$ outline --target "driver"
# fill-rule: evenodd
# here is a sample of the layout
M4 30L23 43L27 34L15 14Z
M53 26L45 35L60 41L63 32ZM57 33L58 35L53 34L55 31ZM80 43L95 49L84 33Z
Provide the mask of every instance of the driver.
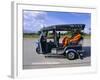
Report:
M41 42L42 52L45 53L46 53L46 45L47 41L46 36L44 33L41 35L40 42Z

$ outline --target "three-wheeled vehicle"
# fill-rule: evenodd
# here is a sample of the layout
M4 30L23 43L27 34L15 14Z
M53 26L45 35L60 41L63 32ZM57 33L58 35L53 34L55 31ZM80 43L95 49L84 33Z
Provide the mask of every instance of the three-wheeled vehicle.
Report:
M45 54L53 55L57 54L55 55L62 55L66 57L67 59L72 60L79 59L83 59L84 50L82 48L82 44L83 40L82 31L84 30L85 26L85 24L66 24L62 25L54 25L46 27L43 27L40 31L40 36L38 42L37 41L38 46L36 47L36 51L38 54L42 54L46 55Z

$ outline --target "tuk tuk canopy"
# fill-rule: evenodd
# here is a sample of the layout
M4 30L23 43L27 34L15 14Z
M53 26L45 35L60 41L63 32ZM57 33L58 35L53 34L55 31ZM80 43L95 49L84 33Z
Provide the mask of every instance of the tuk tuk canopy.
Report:
M63 25L55 25L44 27L40 30L45 31L50 31L54 30L59 31L67 31L80 30L84 30L85 26L85 24L65 24Z

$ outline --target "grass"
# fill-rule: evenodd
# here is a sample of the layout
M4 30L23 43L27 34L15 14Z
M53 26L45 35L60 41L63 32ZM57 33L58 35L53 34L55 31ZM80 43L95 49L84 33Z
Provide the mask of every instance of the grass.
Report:
M23 35L23 38L39 38L39 36L37 35Z
M25 35L24 33L23 38L39 38L39 35ZM89 35L83 35L83 38L86 39L90 39L92 37ZM69 34L68 36L70 37ZM63 37L62 35L61 37Z
M90 39L92 37L89 35L84 35L83 38L86 39Z

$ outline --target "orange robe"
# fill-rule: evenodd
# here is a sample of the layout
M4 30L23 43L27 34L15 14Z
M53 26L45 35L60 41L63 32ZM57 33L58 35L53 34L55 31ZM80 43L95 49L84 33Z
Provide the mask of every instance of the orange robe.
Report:
M80 40L81 36L81 34L79 34L75 35L73 38L69 38L66 36L64 37L62 43L63 43L63 47L67 46L70 42L75 42L76 43Z

